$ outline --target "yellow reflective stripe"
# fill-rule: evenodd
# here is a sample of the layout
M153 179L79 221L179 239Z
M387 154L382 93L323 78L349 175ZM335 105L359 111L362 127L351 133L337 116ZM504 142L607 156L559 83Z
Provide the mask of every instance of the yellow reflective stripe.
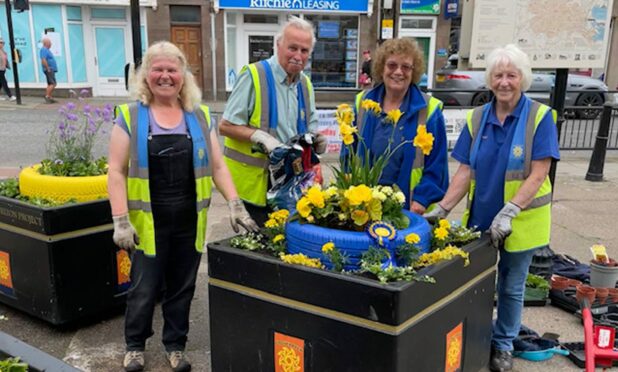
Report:
M200 178L196 178L195 183L196 181L196 196L198 202L207 199L211 198L212 186L212 177L202 177Z
M424 168L420 167L422 168L418 168L412 169L410 180L410 200L412 200L413 191L415 187L419 184L422 178Z
M260 85L260 81L259 74L257 68L255 64L250 65L246 66L248 68L251 75L254 87L255 97L255 104L248 124L259 129L261 125L262 107L263 109L262 100L262 95L263 93Z
M129 177L127 181L127 195L129 200L139 200L150 203L149 180L147 179Z
M154 222L152 213L141 210L133 210L129 209L129 216L132 224L138 232L140 239L140 244L136 247L149 256L155 256L155 245Z
M200 253L204 252L205 243L206 239L207 223L207 216L208 208L203 208L205 209L198 210L197 217L197 221L196 238L195 245L196 251L200 252Z

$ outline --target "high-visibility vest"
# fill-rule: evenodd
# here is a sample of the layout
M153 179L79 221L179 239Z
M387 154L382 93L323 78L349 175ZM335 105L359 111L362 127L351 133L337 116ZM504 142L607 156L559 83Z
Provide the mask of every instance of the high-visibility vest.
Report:
M522 210L518 216L512 219L512 232L506 239L504 244L505 250L511 252L524 251L548 245L550 240L552 185L547 175L545 180L537 192L531 204ZM509 202L516 194L523 183L530 174L531 170L531 161L534 135L539 124L550 109L550 107L535 101L531 101L529 113L526 123L525 138L521 139L513 139L525 144L523 169L507 170L505 174L504 191L504 203ZM469 111L467 115L467 127L471 136L471 150L479 133L484 109L489 109L488 104ZM462 224L467 226L476 186L475 172L471 168L471 177L466 208L462 218ZM556 111L552 110L553 119L555 124L557 116Z
M442 110L444 104L440 100L424 93L421 93L426 105L418 113L418 126L426 124L437 110ZM414 188L420 183L423 173L425 156L420 148L418 146L415 151L415 156L410 176L410 200L412 200ZM356 95L355 104L357 115L356 119L358 131L359 134L362 134L364 123L365 110L363 109L361 104L367 93L367 91L362 91Z
M228 167L240 198L257 206L265 206L268 181L268 167L269 163L268 156L260 152L252 151L252 142L241 141L225 136L224 145L224 159ZM276 108L276 102L270 102L269 96L276 97L275 91L276 87L268 85L265 67L259 62L244 66L241 73L248 69L252 78L255 95L255 104L248 124L252 127L267 132L276 138L276 132L271 127L269 111ZM311 104L310 99L313 88L308 77L301 73L299 79L305 105L305 117L309 121Z
M156 256L156 250L155 235L149 185L148 152L148 127L149 123L147 109L139 103L118 105L117 114L123 115L130 134L130 156L127 183L127 195L130 221L136 230L141 242L136 247L149 256ZM193 143L193 158L196 193L197 226L195 247L198 252L203 252L207 225L207 213L210 202L212 187L212 148L210 136L210 115L208 106L200 104L200 110L193 113L186 113L188 132ZM131 118L137 118L135 128L132 128Z

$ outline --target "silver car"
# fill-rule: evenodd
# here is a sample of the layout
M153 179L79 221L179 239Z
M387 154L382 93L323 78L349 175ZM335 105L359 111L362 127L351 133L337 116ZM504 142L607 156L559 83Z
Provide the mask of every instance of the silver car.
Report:
M436 73L435 88L454 90L447 92L433 92L433 96L443 101L445 105L472 106L478 106L488 102L491 98L490 91L480 92L474 90L487 89L485 82L484 71L467 71L452 69L448 65ZM608 88L602 81L581 75L569 74L565 106L589 106L600 107L609 98L607 93ZM537 72L533 74L532 84L526 95L533 99L548 104L551 90L554 85L555 76L548 72ZM599 109L594 110L576 109L575 114L578 118L593 119L600 113Z

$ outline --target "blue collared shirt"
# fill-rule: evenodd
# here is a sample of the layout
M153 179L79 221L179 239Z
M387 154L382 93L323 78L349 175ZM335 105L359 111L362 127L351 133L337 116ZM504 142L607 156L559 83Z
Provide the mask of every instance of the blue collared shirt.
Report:
M278 122L276 132L279 140L284 143L297 134L298 104L298 86L299 82L298 78L289 85L287 81L287 74L279 64L275 54L267 60L272 69L276 85ZM239 76L228 100L222 118L235 125L247 125L254 109L255 103L255 92L251 75L247 68ZM310 117L308 123L309 131L314 132L317 128L317 120L314 93L310 92L310 102L304 104L310 104Z
M483 133L479 133L481 142L478 151L476 163L476 187L468 226L477 226L480 231L484 231L488 229L495 216L504 205L504 181L512 141L515 133L516 124L522 110L524 100L520 99L512 113L506 117L504 124L500 124L495 111L495 99L490 103L491 107ZM550 109L539 123L534 136L532 151L532 160L540 160L548 158L560 159L556 125L554 121ZM456 160L463 164L470 165L471 136L466 125L462 130L451 155Z

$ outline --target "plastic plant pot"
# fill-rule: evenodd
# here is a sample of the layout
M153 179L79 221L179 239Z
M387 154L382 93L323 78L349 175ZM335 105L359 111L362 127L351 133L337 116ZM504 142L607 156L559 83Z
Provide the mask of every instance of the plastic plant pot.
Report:
M555 347L550 349L535 351L514 351L513 355L520 358L532 361L544 361L550 359L555 354L559 354L567 356L569 355L569 351L561 349L560 347Z

